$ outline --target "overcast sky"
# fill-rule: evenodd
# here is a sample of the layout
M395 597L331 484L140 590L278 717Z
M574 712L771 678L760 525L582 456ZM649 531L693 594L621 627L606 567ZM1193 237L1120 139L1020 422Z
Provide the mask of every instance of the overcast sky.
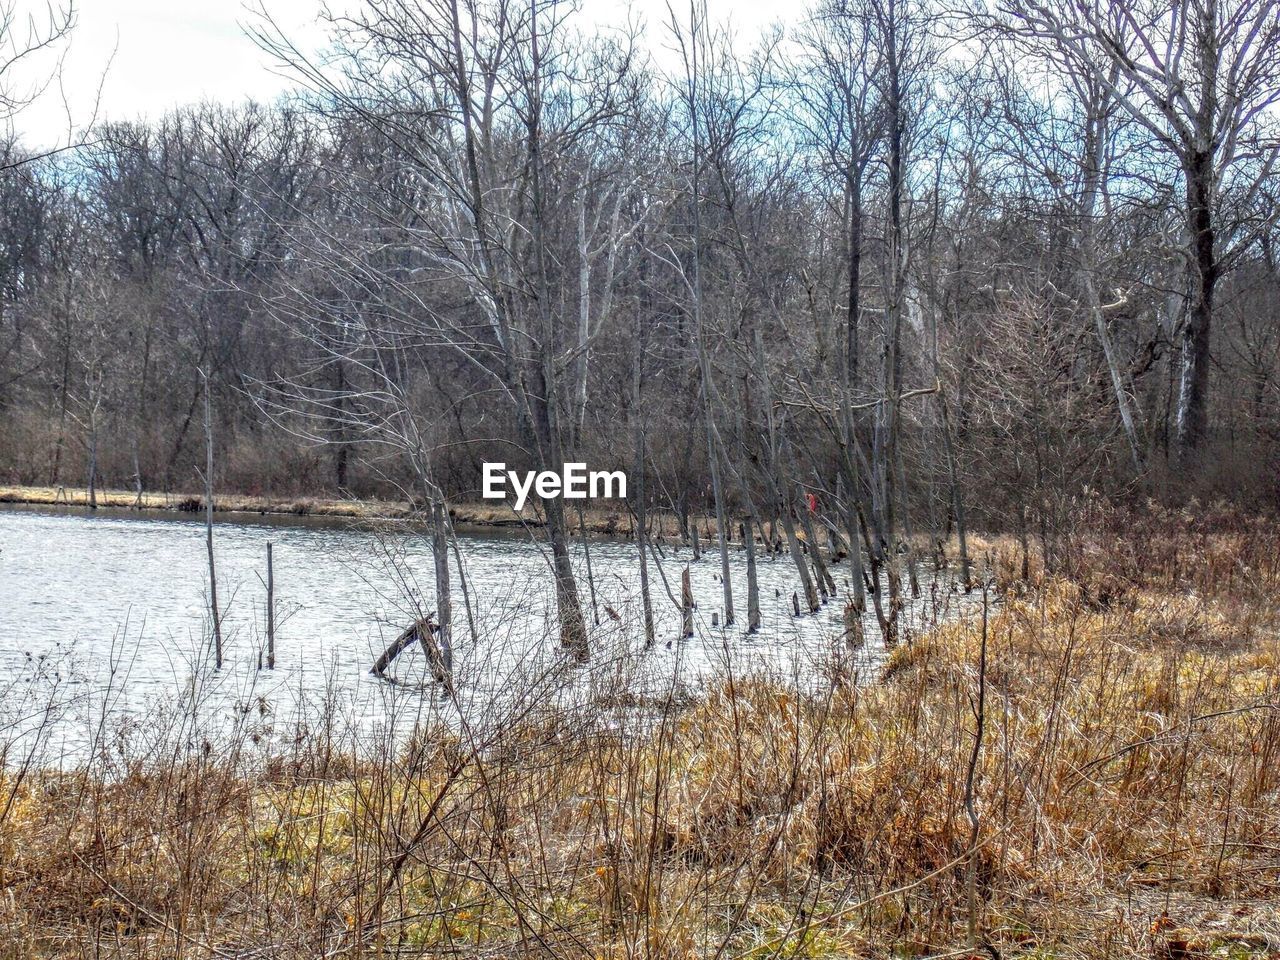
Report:
M174 106L205 100L234 101L251 98L270 100L289 86L289 81L273 73L270 62L242 31L258 1L230 0L75 0L78 22L69 48L24 65L6 80L24 91L53 74L59 55L62 59L62 84L46 90L41 100L16 118L15 127L27 146L50 146L67 139L69 104L71 123L79 128L92 118L99 88L98 118L118 119L154 118ZM713 19L731 17L738 36L750 36L785 13L769 0L708 0ZM315 23L321 0L262 0L275 19L303 44L318 45L324 36ZM600 24L625 22L628 6L618 0L582 0L583 17ZM666 17L666 0L634 0L633 9L650 25L650 46L665 44L660 28ZM44 8L44 0L18 0L19 9L29 14ZM330 0L333 7L350 7L358 0Z

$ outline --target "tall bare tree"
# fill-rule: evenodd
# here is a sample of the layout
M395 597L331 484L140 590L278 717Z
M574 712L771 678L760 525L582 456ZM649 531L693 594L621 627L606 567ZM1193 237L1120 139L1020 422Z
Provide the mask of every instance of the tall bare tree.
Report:
M1280 99L1280 7L1276 0L1110 0L1101 4L1080 0L1008 0L1000 5L1011 29L1051 39L1077 70L1086 71L1177 163L1185 189L1182 207L1186 266L1186 308L1181 330L1181 367L1176 424L1178 444L1184 455L1199 446L1208 429L1211 332L1217 283L1244 239L1256 234L1263 190L1280 155L1280 133L1272 111ZM1276 211L1267 209L1262 219L1271 220Z

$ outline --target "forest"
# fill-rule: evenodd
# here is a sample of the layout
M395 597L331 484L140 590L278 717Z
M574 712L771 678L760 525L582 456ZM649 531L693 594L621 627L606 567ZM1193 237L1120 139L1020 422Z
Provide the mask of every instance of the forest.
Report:
M1105 4L1017 0L961 14L939 3L823 0L788 32L743 39L695 8L633 31L589 32L565 6L377 0L332 23L324 61L296 50L268 19L250 21L265 52L297 77L298 94L272 104L194 105L151 123L102 122L70 150L34 156L17 133L5 144L0 194L0 456L5 482L186 492L199 487L203 377L212 391L219 488L241 492L408 496L428 481L450 499L477 498L482 460L582 461L644 474L643 496L661 508L713 510L707 478L718 471L724 510L778 512L805 487L829 502L889 500L919 528L944 528L959 499L982 523L1008 526L1017 503L1050 527L1081 490L1222 494L1268 505L1275 496L1278 37L1275 9L1268 2ZM658 69L647 48L670 48L668 68Z

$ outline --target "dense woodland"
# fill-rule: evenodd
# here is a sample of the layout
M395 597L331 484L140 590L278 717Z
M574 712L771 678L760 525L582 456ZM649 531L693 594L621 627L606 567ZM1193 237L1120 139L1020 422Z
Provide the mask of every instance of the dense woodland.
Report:
M815 535L804 498L815 495L834 544L860 539L875 575L927 532L942 542L964 524L1022 531L1045 542L1091 489L1127 497L1229 496L1272 505L1280 466L1280 227L1280 5L1273 0L1005 0L965 11L931 0L820 0L783 30L752 39L710 19L698 3L630 31L595 31L569 5L508 0L369 0L328 21L331 49L312 56L262 15L251 27L264 53L297 78L297 94L273 104L195 105L153 123L101 122L70 150L32 155L16 113L0 184L0 479L9 483L196 491L212 436L217 489L250 493L401 497L432 505L477 498L483 460L546 468L572 459L631 475L631 509L709 515L737 536L751 524L778 521L792 546ZM573 591L562 505L545 506L563 591Z

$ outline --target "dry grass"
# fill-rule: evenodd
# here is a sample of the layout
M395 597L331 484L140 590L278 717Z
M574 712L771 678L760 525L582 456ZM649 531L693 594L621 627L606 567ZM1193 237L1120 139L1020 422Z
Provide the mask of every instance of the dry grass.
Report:
M1223 512L1205 516L1111 514L1095 506L1065 552L1063 574L1020 582L1021 558L1009 547L988 543L999 583L989 622L985 734L977 770L978 843L971 848L963 785L974 740L980 620L950 624L893 655L881 682L813 697L750 678L728 679L702 703L657 715L642 736L560 722L495 724L483 737L435 728L377 760L358 760L320 734L265 769L194 749L158 765L109 761L78 774L11 777L0 797L14 795L0 831L0 957L268 957L513 956L716 958L907 956L1237 958L1274 956L1280 948L1280 620L1280 525ZM967 876L976 890L976 943L968 943Z
M400 518L409 515L406 504L378 501L335 500L318 498L290 498L284 499L232 494L218 494L215 498L215 512L236 512L266 514L286 514L362 518ZM95 495L99 507L171 511L200 511L204 509L203 498L197 494L143 492L140 503L134 490L98 490ZM88 492L82 488L38 486L0 486L0 503L52 506L88 507Z
M356 520L398 520L413 517L413 511L407 502L382 500L331 499L311 497L276 498L219 492L214 499L214 512L345 518ZM146 492L139 501L136 492L123 490L98 490L95 497L100 507L149 511L199 512L204 510L203 495L194 494ZM543 520L531 509L521 517L504 503L461 503L450 505L455 524L482 527L541 527ZM88 504L88 493L82 488L35 486L0 486L0 503L85 508ZM587 505L583 518L588 532L597 535L631 537L633 529L631 515L622 507L616 510ZM674 537L679 531L674 517L660 513L654 523L655 534ZM709 531L714 528L713 522L703 518L699 524ZM577 532L577 525L571 518L571 525Z

